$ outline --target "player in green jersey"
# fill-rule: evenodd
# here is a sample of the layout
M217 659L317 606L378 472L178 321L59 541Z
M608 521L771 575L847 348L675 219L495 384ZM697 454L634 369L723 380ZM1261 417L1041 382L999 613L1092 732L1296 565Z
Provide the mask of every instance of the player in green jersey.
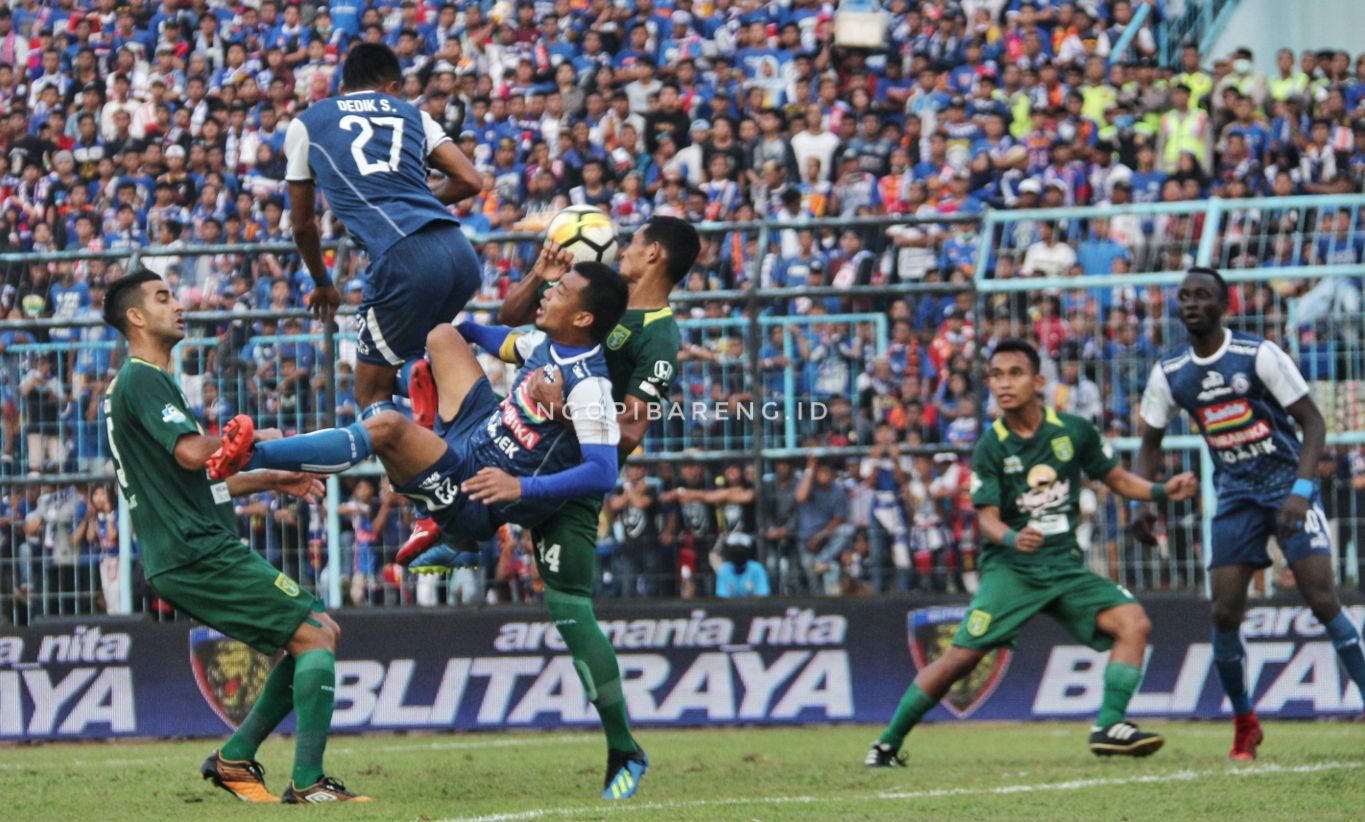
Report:
M649 761L631 733L616 654L599 627L591 602L595 572L597 529L603 498L598 495L570 500L548 522L533 531L534 554L550 614L565 641L590 700L597 709L608 742L608 761L602 798L623 799L633 795ZM674 286L687 276L700 250L698 232L686 221L671 217L654 217L637 231L618 259L619 272L629 285L629 302L625 314L604 342L620 432L620 455L628 455L642 442L650 420L650 409L662 406L674 377L681 336L667 299ZM548 244L531 273L506 296L498 317L500 323L515 327L531 322L541 295L568 270L570 260ZM545 409L562 407L562 380L552 386L535 380L531 398ZM432 567L431 555L443 552L435 548L412 561L411 568ZM442 546L452 561L459 553ZM503 347L510 352L513 337Z
M1080 642L1097 650L1110 650L1102 707L1088 741L1096 755L1147 756L1165 742L1160 735L1142 731L1123 717L1140 682L1150 624L1141 605L1122 587L1085 569L1074 530L1078 524L1083 475L1102 482L1121 497L1143 500L1186 500L1198 487L1192 473L1180 474L1164 484L1153 484L1125 470L1092 422L1044 407L1040 398L1044 384L1038 352L1023 340L1007 339L998 344L988 363L987 383L1004 415L982 434L973 453L971 491L985 545L980 564L980 586L945 655L919 671L882 736L872 745L864 764L880 768L904 765L900 749L906 735L953 685L967 676L990 650L1013 645L1021 627L1038 612L1049 614Z
M270 490L314 499L322 490L315 475L272 471L244 473L217 484L209 481L204 464L222 441L203 434L174 378L168 372L172 351L184 336L183 308L162 278L144 268L113 282L106 297L104 320L128 339L128 359L108 388L104 403L110 450L141 547L144 572L156 593L184 613L266 654L287 653L273 668L254 707L227 743L204 761L200 775L241 799L254 802L281 802L265 787L262 766L253 758L260 744L293 709L297 715L294 770L283 797L284 803L366 801L323 772L323 756L334 707L335 651L340 632L320 601L241 542L230 498ZM279 436L277 432L259 432L264 439Z

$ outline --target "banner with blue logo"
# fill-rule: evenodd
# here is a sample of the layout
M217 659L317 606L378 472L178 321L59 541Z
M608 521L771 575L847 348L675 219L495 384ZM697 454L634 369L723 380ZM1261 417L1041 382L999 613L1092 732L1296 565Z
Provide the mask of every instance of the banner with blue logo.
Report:
M967 611L963 603L894 597L874 599L674 603L639 605L606 603L598 610L603 629L618 650L629 711L637 726L885 722L916 671L942 654ZM274 661L204 626L93 618L89 623L0 630L0 741L74 738L220 736L229 732L248 713ZM343 643L338 653L336 731L513 729L595 725L596 717L562 640L542 609L533 606L474 610L342 611ZM929 714L930 721L1059 719L1088 722L1100 708L1106 656L1079 645L1044 617L1027 626L1017 648L994 651ZM1252 606L1244 624L1248 672L1259 713L1265 717L1359 716L1361 696L1338 669L1332 643L1305 607L1287 602ZM1216 718L1228 715L1212 664L1206 601L1171 596L1144 599L1154 625L1147 674L1130 710L1133 717ZM1355 605L1347 610L1358 624L1365 610Z

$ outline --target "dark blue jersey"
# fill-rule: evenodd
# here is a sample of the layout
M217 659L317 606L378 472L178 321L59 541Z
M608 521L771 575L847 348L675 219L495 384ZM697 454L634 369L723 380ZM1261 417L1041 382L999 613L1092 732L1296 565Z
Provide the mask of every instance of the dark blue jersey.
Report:
M1197 357L1189 344L1161 359L1153 369L1141 406L1141 417L1150 427L1165 428L1178 408L1186 410L1214 456L1216 489L1221 504L1233 499L1283 497L1296 479L1300 448L1293 420L1285 409L1309 393L1308 386L1292 360L1278 346L1254 335L1226 331L1224 343L1208 360Z
M315 180L334 214L374 259L395 243L434 221L457 222L429 189L427 157L450 137L424 112L392 96L372 91L362 91L329 98L311 106L291 122L285 137L288 181Z

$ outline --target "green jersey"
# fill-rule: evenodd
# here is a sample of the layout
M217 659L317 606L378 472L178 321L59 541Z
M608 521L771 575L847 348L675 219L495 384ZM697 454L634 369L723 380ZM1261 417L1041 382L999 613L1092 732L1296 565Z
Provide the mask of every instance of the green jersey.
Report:
M1079 417L1046 408L1042 425L1031 437L1025 438L1009 430L1001 417L979 439L972 458L971 496L975 507L997 506L1004 524L1017 531L1029 526L1045 535L1041 548L1029 553L986 542L983 553L983 566L996 561L1021 569L1043 566L1072 566L1081 563L1081 550L1074 533L1079 523L1079 501L1082 489L1082 471L1093 480L1102 479L1120 462L1093 424Z
M624 402L626 396L634 396L648 403L662 404L666 402L669 389L676 372L676 364L681 342L680 331L670 306L652 311L628 309L605 341L605 351L614 401Z
M225 547L241 544L227 483L210 483L206 470L186 471L175 461L174 450L180 436L203 433L175 380L161 368L131 356L107 389L104 403L107 431L118 480L126 498L132 522L140 543L143 568L148 578L190 564Z

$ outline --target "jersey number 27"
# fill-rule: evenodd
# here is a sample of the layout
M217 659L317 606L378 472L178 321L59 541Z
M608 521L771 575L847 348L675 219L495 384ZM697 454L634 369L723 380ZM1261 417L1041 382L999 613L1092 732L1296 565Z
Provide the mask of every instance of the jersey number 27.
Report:
M339 127L346 131L360 130L350 147L352 155L362 176L368 176L376 173L397 171L399 167L402 145L404 122L401 117L384 117L366 118L355 115L347 115L340 120ZM375 126L385 127L391 130L388 162L371 160L365 156L364 148L373 136Z

